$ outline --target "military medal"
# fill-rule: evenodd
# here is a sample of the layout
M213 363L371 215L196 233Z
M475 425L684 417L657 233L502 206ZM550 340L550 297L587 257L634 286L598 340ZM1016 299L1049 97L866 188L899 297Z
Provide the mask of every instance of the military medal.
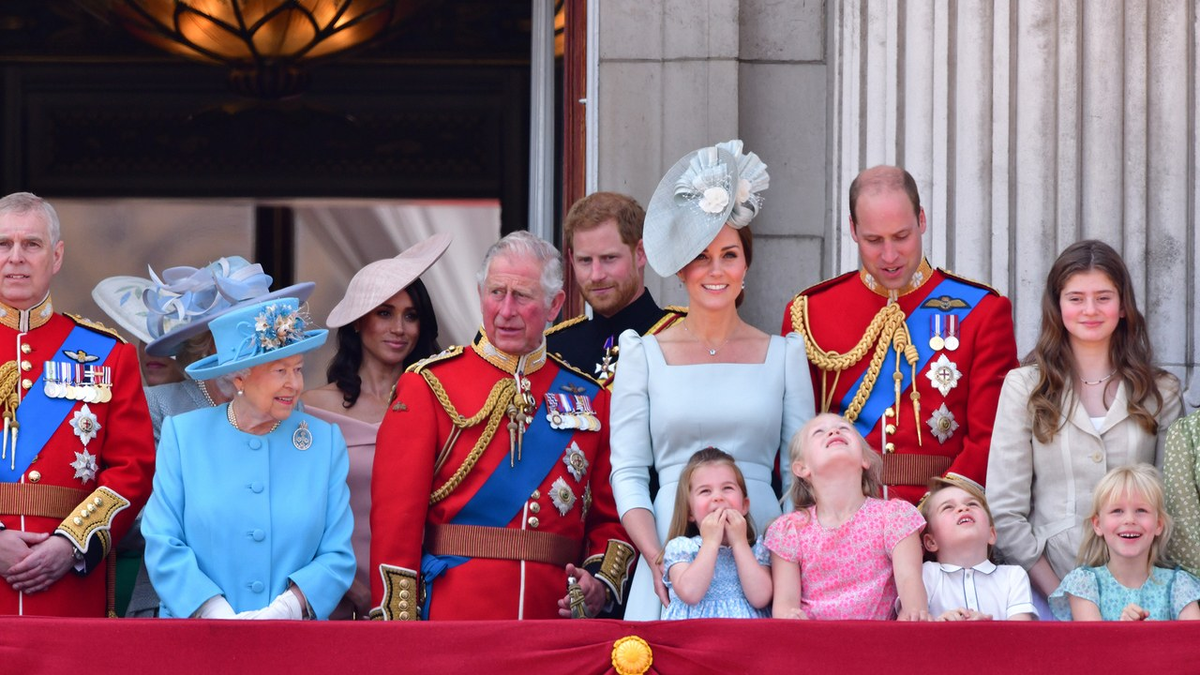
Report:
M571 445L566 449L563 459L568 471L577 482L581 481L587 470L588 464L586 457L575 441L572 441Z
M945 342L942 336L943 315L939 313L934 313L930 318L930 328L931 336L928 343L930 348L935 351L941 351L945 346Z
M62 385L58 382L57 365L54 361L46 361L43 366L44 382L43 392L49 398L60 398L62 394Z
M570 487L561 476L555 480L550 489L550 495L551 501L562 516L566 515L575 503L576 497Z
M296 450L305 451L312 447L313 438L306 421L301 421L298 427L294 432L292 438L292 442Z
M944 403L933 412L927 423L935 437L939 440L940 443L945 443L959 427L952 413Z
M98 468L95 455L91 455L85 447L82 453L75 452L76 460L69 465L76 470L73 478L80 478L85 485L89 480L94 480Z
M604 345L604 354L600 363L595 366L596 379L603 385L608 383L615 374L615 361L614 357L616 349L614 346L613 337L609 336Z
M954 351L958 349L960 345L960 341L958 336L959 330L959 317L954 314L947 315L946 326L945 350Z
M69 424L74 430L75 435L79 437L85 448L91 440L96 437L101 426L97 419L96 415L92 413L86 402L79 410L73 413L73 416Z
M956 364L948 359L945 354L941 354L938 359L930 364L930 368L926 374L932 385L945 397L955 387L961 376Z
M587 431L598 431L601 425L599 420L590 405L590 400L586 395L578 394L557 394L548 392L544 396L546 403L546 417L553 429L575 429Z

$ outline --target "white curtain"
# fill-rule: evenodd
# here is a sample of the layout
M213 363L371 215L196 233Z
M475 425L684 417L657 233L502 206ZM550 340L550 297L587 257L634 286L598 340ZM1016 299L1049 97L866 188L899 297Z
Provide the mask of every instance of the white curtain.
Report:
M289 203L295 210L296 236L296 280L316 282L317 286L309 302L311 314L318 325L324 325L331 310L341 299L350 280L357 271L370 262L395 256L408 247L438 232L450 233L455 238L444 256L421 277L429 291L438 317L440 345L464 344L473 337L481 322L475 274L487 248L500 237L500 207L497 201L423 201L393 202L299 201ZM307 386L313 387L325 382L324 370L334 351L332 338L325 347L306 358Z

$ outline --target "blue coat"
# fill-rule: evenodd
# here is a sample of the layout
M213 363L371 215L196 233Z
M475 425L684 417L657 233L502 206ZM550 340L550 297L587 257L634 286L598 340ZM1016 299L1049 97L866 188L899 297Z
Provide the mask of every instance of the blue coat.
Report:
M236 612L261 609L287 588L289 580L299 587L318 618L326 618L348 589L355 573L355 560L351 545L352 520L347 484L348 454L340 429L308 414L295 412L269 435L257 436L237 430L227 421L226 404L167 418L162 428L153 492L143 514L142 531L146 541L145 561L150 578L162 601L161 616L190 617L208 598L223 594ZM307 422L312 438L311 448L301 451L292 441L300 422Z

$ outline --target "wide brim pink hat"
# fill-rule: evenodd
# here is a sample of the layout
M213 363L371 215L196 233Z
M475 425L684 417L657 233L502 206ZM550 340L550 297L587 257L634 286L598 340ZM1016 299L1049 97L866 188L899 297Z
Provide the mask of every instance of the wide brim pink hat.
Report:
M445 253L453 239L450 234L438 233L416 244L392 258L376 261L367 265L354 275L343 298L330 312L326 324L331 329L350 324L365 315L414 282Z

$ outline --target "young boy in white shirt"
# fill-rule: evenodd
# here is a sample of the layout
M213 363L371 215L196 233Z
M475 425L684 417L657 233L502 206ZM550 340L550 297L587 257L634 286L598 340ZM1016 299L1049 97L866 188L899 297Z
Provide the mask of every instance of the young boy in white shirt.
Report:
M1030 582L1025 569L1014 565L996 565L990 560L996 539L993 519L982 491L971 482L947 478L934 478L930 484L930 490L920 507L927 524L922 540L927 552L937 560L923 562L923 577L929 600L929 613L939 621L974 620L1033 620L1038 617L1031 598Z

